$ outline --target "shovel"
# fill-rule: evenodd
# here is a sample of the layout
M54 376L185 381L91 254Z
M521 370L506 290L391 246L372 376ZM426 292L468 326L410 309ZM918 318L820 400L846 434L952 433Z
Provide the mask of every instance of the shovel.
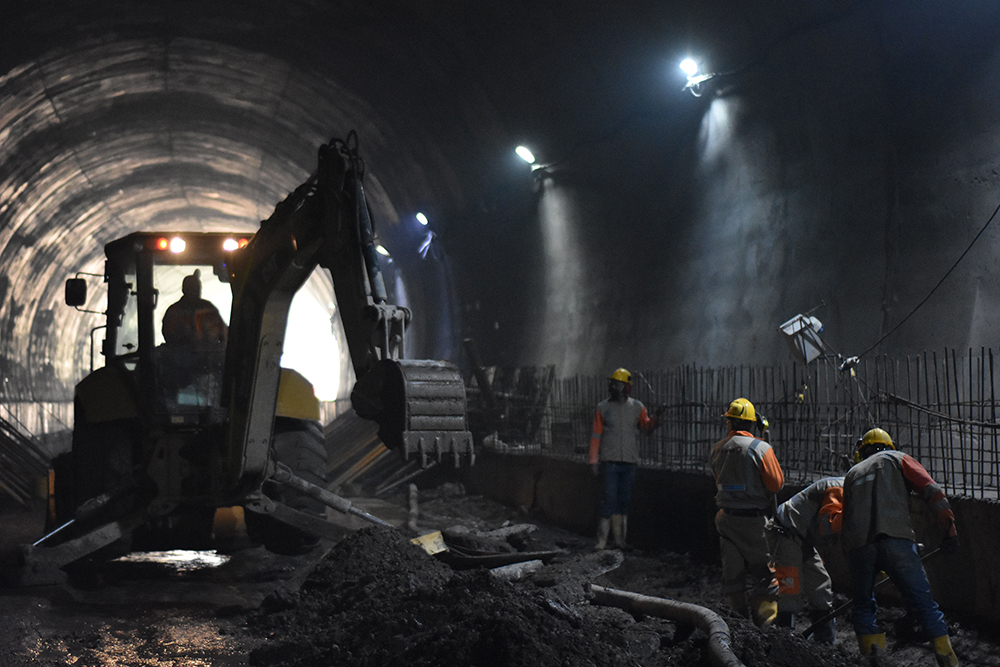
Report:
M853 604L854 600L852 599L826 614L814 622L801 633L802 637L807 638L815 632L819 628L838 616L849 608ZM940 547L929 552L921 557L921 561L924 562L940 553ZM889 580L887 576L883 575L874 585L874 589L877 589Z
M410 542L421 547L424 551L430 555L434 555L448 550L441 531L436 531L411 539Z

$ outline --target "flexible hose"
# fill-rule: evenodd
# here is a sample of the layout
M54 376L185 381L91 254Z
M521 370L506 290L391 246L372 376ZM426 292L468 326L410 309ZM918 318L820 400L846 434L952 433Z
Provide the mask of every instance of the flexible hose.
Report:
M709 657L711 664L717 667L746 667L732 651L729 627L719 615L709 609L697 605L643 595L631 592L607 588L591 584L587 587L593 595L592 602L600 605L617 607L626 611L660 617L696 626L708 634Z

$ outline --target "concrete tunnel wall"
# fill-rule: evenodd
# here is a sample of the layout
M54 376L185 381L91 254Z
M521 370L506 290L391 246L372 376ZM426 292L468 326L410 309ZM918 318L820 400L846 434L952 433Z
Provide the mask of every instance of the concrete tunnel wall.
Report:
M582 534L594 535L602 488L586 463L526 455L512 456L481 451L474 465L461 473L468 492L485 495L511 507ZM715 487L710 475L642 468L638 470L633 505L629 515L629 542L644 549L686 553L701 561L719 561L718 535L714 527ZM962 546L955 554L930 558L925 564L934 597L946 615L950 614L992 623L1000 622L1000 539L1000 505L997 501L950 497ZM929 550L936 548L942 538L934 517L915 496L911 500L911 514L917 539ZM837 591L849 596L849 572L844 558L831 557L827 564ZM880 588L879 597L898 604L902 604L891 586ZM778 496L783 501L803 487L787 485Z
M481 235L470 239L461 228L462 264L485 303L481 335L486 363L555 364L560 376L605 374L614 368L663 368L678 364L772 364L790 359L776 327L797 313L815 310L831 348L849 357L867 351L927 296L990 218L998 202L1000 126L997 88L982 83L1000 80L1000 56L994 35L998 17L947 4L856 3L801 23L789 19L785 35L756 33L749 41L710 51L717 69L739 71L711 84L707 92L662 114L634 117L613 135L547 153L559 163L537 179L535 208L475 217ZM875 350L899 356L929 349L995 346L1000 309L996 222L914 317ZM510 260L500 268L482 261L488 246Z

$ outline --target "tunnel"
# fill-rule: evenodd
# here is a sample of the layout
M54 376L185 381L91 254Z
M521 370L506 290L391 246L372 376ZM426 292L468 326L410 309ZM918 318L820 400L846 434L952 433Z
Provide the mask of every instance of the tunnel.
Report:
M99 273L103 243L139 229L251 229L314 170L317 145L356 130L370 175L370 193L381 235L414 299L416 352L459 357L461 337L473 336L491 362L554 363L563 376L621 364L653 368L694 359L707 363L756 362L784 354L775 328L796 313L815 309L833 346L854 355L879 341L877 351L907 353L941 345L973 347L990 344L995 280L987 231L922 307L918 320L889 333L941 280L990 217L993 174L991 98L982 85L996 74L991 11L930 4L900 17L894 3L847 3L823 13L774 5L752 20L732 22L710 3L696 10L663 3L614 8L586 4L564 21L558 12L537 7L419 10L391 3L375 8L289 2L241 9L183 3L156 9L116 3L45 9L15 3L5 24L3 142L4 390L9 400L64 402L87 365L92 316L61 305L62 281L78 272ZM688 94L677 62L693 54L713 76L699 97ZM512 152L519 143L532 147L542 169L529 170Z
M680 1L416 3L331 0L172 2L9 0L0 29L0 396L6 414L53 456L69 448L75 385L101 361L104 245L135 231L253 233L283 199L316 171L319 146L356 135L390 297L413 312L406 345L409 357L451 360L471 378L470 340L488 367L554 367L555 378L606 377L611 370L782 364L792 361L780 326L800 313L821 319L824 343L839 361L925 354L927 350L991 351L1000 321L1000 264L996 260L1000 198L1000 9L988 3L839 0L831 3ZM296 297L284 361L307 377L335 413L355 382L329 277L318 271ZM76 309L63 303L66 279L85 278L89 301ZM588 517L567 519L589 531ZM514 150L530 148L530 165ZM679 69L688 57L698 69Z
M693 360L708 364L768 362L785 354L776 327L799 312L815 312L831 345L848 357L867 351L906 354L929 348L988 346L997 321L989 227L996 162L990 81L996 74L992 10L931 3L907 13L891 2L844 2L823 11L769 4L742 21L719 2L690 7L668 3L586 4L570 12L516 3L502 7L417 9L400 2L370 6L287 2L139 7L126 3L55 5L11 4L3 33L2 196L4 394L9 401L65 402L88 365L93 316L61 304L62 282L78 272L99 274L104 243L135 230L251 230L314 169L318 145L356 130L365 160L378 231L414 309L414 356L461 357L461 339L472 336L490 363L555 363L560 375L600 372L619 365L657 368ZM713 77L690 89L676 63L694 56ZM538 157L531 170L513 152L522 143ZM312 297L330 315L329 298Z

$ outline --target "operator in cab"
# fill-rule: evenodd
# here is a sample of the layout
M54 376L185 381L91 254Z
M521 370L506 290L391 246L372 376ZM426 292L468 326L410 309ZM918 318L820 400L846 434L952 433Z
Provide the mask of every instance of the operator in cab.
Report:
M227 327L218 310L213 303L201 297L202 289L199 269L195 269L194 273L183 278L182 285L182 297L165 311L162 323L162 333L167 346L181 346L194 349L225 345L228 332Z

